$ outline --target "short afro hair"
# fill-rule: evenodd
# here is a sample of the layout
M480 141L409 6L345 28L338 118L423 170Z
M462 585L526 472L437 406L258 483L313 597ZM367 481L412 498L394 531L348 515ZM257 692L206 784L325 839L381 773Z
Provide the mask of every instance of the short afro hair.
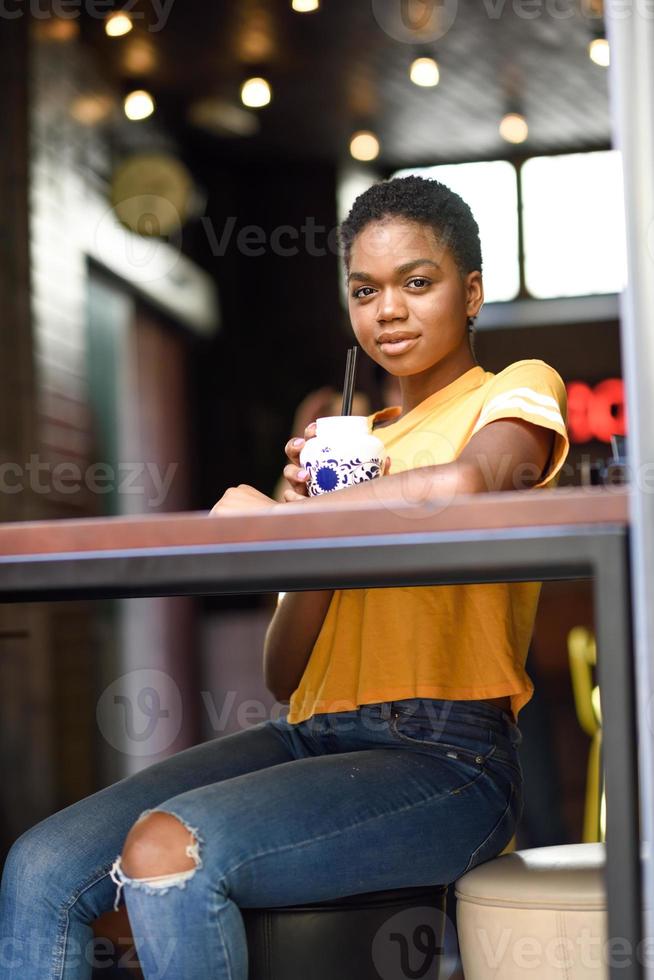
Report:
M340 226L340 239L345 265L349 268L351 248L355 237L371 222L388 218L398 217L430 225L441 242L449 248L459 269L463 275L475 270L482 271L482 259L478 225L467 203L457 194L439 181L415 176L406 176L376 183L357 197L347 217Z

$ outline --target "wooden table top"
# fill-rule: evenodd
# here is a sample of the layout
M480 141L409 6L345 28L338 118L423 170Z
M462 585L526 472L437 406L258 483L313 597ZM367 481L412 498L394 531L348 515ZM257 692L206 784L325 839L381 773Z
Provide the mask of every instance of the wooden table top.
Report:
M275 513L210 517L207 512L187 512L125 517L8 523L0 526L0 555L61 554L94 551L115 551L271 541L392 534L407 534L570 525L628 525L629 488L614 487L560 488L548 490L461 495L449 502L444 500L423 505L391 502L356 504L346 509L341 506L312 508L310 504L288 504Z

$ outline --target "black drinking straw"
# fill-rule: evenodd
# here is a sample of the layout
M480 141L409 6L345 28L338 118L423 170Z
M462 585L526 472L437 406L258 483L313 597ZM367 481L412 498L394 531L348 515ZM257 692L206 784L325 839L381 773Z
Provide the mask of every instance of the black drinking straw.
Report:
M343 393L342 408L341 415L350 415L351 412L356 370L356 361L358 348L355 346L347 350L347 357Z

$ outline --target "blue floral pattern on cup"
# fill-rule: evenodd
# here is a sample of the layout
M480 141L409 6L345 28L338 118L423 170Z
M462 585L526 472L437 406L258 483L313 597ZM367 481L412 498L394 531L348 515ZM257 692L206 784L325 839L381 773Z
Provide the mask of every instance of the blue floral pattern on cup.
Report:
M315 496L357 484L381 476L383 458L375 458L362 462L360 458L342 460L327 457L313 463L307 460L305 467L308 473L307 487L309 495ZM329 452L329 448L325 448L324 452Z

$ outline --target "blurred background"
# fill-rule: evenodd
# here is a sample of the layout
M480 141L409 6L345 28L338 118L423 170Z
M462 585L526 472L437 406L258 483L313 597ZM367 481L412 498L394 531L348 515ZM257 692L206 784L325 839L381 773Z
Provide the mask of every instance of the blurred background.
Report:
M600 0L292 0L6 0L0 10L0 338L0 518L5 521L95 517L209 509L231 484L248 483L273 496L283 468L285 440L338 401L350 333L335 232L356 195L377 180L408 171L438 177L469 202L481 228L486 302L476 327L478 362L493 372L520 358L543 358L559 371L568 385L572 450L561 484L600 483L624 425L617 296L626 283L619 154L611 149L606 70L609 60ZM260 672L263 639L275 596L214 596L0 607L0 756L4 773L0 833L3 853L21 832L51 812L190 744L245 727L282 711L264 688ZM590 582L546 584L527 667L537 692L520 716L527 801L517 840L520 847L600 838L599 798L589 785L587 757L601 720L592 661L593 610ZM395 401L397 390L384 374L360 358L356 412L367 414ZM570 671L575 626L577 657L586 680Z

